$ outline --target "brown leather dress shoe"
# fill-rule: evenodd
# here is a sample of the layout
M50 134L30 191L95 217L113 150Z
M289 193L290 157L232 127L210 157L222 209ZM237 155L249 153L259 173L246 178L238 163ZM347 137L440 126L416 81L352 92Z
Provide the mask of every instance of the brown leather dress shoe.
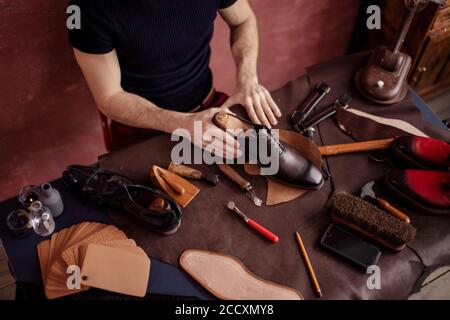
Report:
M268 174L273 178L287 184L304 189L311 190L316 190L321 188L324 183L324 178L320 169L298 151L289 145L282 142L265 126L252 123L234 114L228 113L217 113L213 120L218 127L225 131L228 129L236 129L236 121L241 121L241 129L247 130L237 136L230 132L233 135L240 140L245 141L245 150L242 150L247 160L256 161L260 167L265 168L273 167L278 169L272 174ZM234 123L233 128L228 127L226 117L232 117ZM261 148L267 152L267 156L262 159L260 155ZM273 161L278 161L277 165L274 165Z

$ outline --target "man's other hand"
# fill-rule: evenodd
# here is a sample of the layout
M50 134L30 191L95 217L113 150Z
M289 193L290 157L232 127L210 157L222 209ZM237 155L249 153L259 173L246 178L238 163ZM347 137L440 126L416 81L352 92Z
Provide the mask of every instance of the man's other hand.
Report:
M193 113L189 113L184 116L180 127L189 131L189 138L193 144L224 159L234 159L240 157L243 152L239 149L240 145L238 141L230 134L216 126L212 120L215 115L220 112L230 112L227 108L223 107L218 108L211 108L204 111ZM194 128L200 124L201 124L202 131L201 132L201 138L198 135L199 130Z
M278 123L277 118L281 118L281 111L266 88L259 84L255 78L248 80L242 80L238 82L235 92L225 103L223 107L227 108L237 104L242 105L246 111L251 121L258 124L262 124L269 128L270 128Z

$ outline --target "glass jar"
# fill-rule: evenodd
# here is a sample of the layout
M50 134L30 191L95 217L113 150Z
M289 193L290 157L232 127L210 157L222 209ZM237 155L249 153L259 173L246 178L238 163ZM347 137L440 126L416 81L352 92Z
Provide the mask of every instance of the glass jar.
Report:
M18 198L19 201L23 207L24 208L28 210L32 202L39 200L39 187L34 185L29 185L22 188L19 193Z
M22 209L16 209L10 213L7 217L7 226L14 235L18 237L24 237L30 234L33 230L32 223L29 212Z
M34 231L38 234L42 236L47 236L53 233L55 229L55 223L50 209L42 205L41 201L34 201L30 206L30 215Z

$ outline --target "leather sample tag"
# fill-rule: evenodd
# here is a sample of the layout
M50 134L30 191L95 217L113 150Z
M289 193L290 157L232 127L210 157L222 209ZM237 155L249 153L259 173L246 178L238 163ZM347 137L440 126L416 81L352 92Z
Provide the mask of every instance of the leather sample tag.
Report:
M142 250L137 247L134 252L129 249L126 250L94 244L89 244L87 248L86 253L81 271L82 279L82 284L88 286L128 295L140 297L145 296L147 288L150 269L150 260Z

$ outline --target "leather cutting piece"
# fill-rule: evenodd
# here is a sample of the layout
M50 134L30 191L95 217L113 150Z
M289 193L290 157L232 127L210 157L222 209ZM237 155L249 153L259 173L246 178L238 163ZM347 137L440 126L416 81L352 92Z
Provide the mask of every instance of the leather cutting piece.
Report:
M402 120L374 115L354 108L350 108L346 110L339 110L337 113L337 117L340 129L349 134L357 140L381 139L386 138L393 138L407 134L424 137L428 137L424 132L407 122Z

